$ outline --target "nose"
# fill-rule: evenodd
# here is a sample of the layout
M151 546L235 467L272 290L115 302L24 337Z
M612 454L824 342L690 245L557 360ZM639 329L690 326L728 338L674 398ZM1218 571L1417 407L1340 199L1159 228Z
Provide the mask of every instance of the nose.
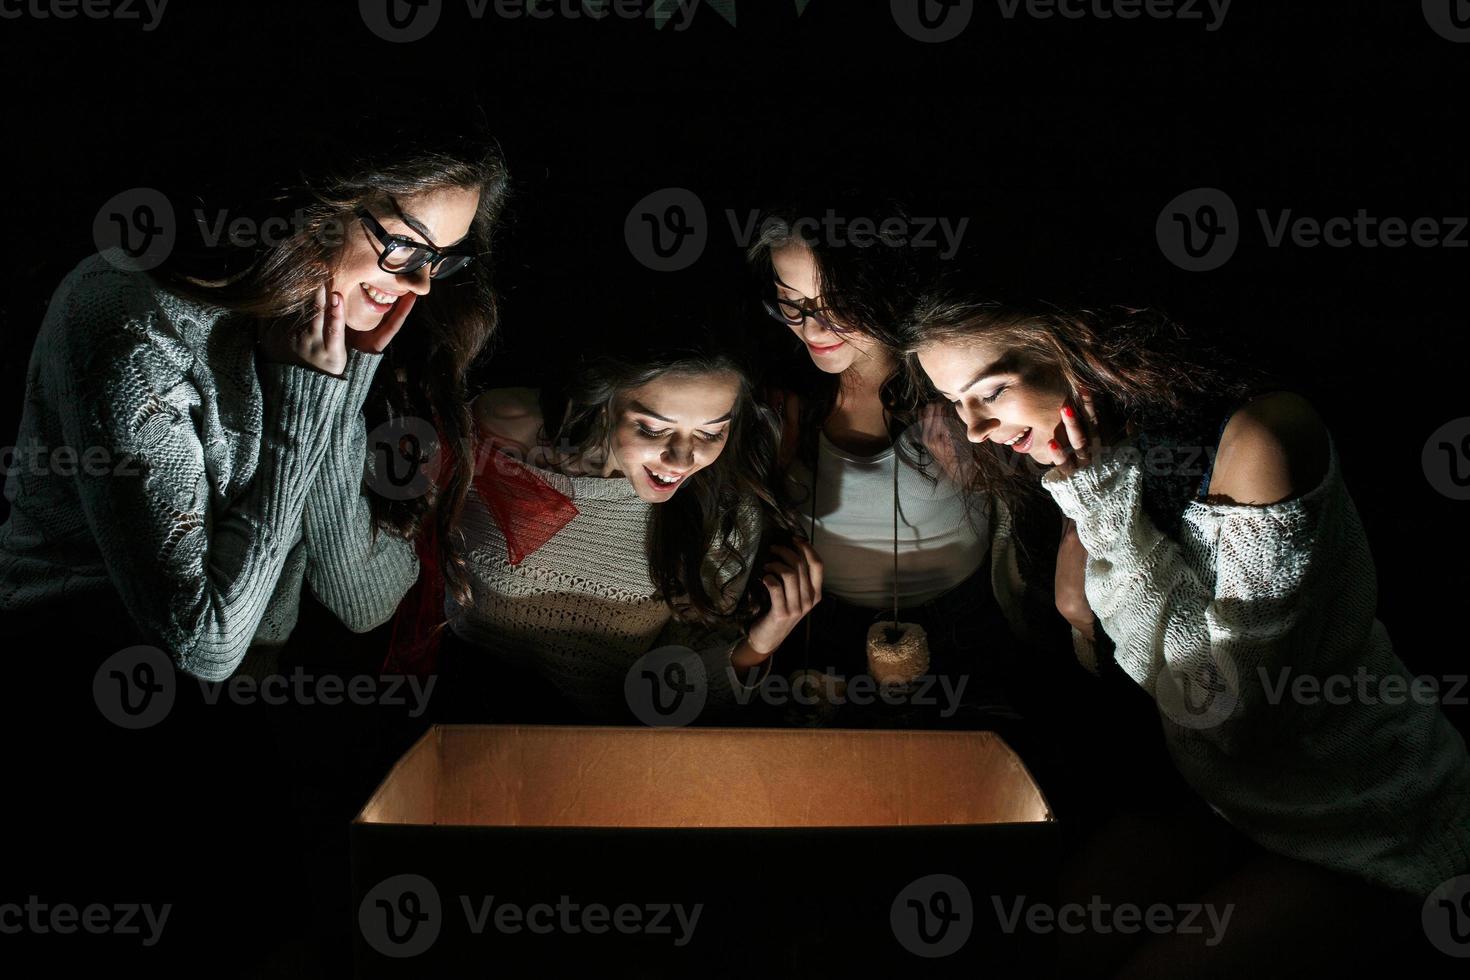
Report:
M675 438L666 447L662 455L666 464L682 472L692 467L695 463L693 440L686 438Z
M962 403L958 408L958 412L966 427L966 438L973 443L982 443L988 440L990 434L999 424L998 420L988 417L968 404Z
M407 276L399 276L408 290L420 296L426 295L431 289L430 266L426 265Z

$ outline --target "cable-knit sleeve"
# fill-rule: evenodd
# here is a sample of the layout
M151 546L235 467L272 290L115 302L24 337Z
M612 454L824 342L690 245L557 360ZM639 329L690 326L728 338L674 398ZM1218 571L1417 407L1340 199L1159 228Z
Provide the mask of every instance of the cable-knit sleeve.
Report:
M382 359L381 355L350 349L345 374L346 388L343 406L331 430L329 446L305 504L304 521L307 561L305 577L314 595L353 632L365 633L388 621L418 577L419 564L413 543L376 526L364 487L364 471L372 464L368 456L366 425L360 411Z
M1200 555L1214 554L1212 582L1198 572L1181 545L1158 530L1142 507L1143 470L1139 452L1124 444L1068 478L1053 469L1042 481L1063 512L1074 521L1088 556L1085 578L1086 597L1115 647L1115 661L1150 694L1168 718L1232 753L1270 739L1274 730L1287 723L1291 710L1267 711L1266 690L1257 679L1283 665L1307 662L1320 637L1321 623L1307 592L1322 559L1317 514L1300 499L1266 507L1209 507L1210 519L1198 525L1212 540L1198 543ZM1185 533L1186 548L1195 545Z
M733 627L714 629L681 619L677 603L675 612L656 641L655 647L680 646L693 650L703 665L708 686L708 704L717 707L727 707L737 702L734 685L742 683L731 661L735 649L746 634ZM734 555L728 555L722 564L713 560L706 562L706 584L712 594L720 596L726 608L731 608L744 592L756 560L762 532L762 511L755 501L747 501L742 508L736 543L741 562L737 562ZM763 665L756 669L757 677L765 674Z
M258 464L246 490L234 500L215 499L205 471L205 447L187 405L199 403L202 367L174 346L150 293L109 275L71 293L49 374L59 392L61 431L70 444L128 462L120 470L81 475L76 484L81 508L111 580L138 629L167 652L182 671L213 681L230 677L247 652L299 533L306 494L319 468L347 387L342 379L305 367L265 362L257 366L265 407Z

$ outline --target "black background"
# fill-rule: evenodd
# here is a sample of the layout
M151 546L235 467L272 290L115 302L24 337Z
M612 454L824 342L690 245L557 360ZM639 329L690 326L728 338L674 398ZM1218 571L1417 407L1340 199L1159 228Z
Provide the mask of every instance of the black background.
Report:
M476 101L503 143L516 189L497 264L507 315L486 383L544 377L579 341L635 319L587 297L611 277L642 272L624 240L624 218L639 199L668 186L693 189L709 212L711 242L700 264L733 267L740 251L728 224L792 187L868 188L906 200L915 215L971 219L958 262L991 292L1066 302L1153 304L1284 374L1325 413L1380 568L1380 614L1411 670L1440 674L1463 671L1462 599L1470 592L1465 507L1433 490L1419 460L1429 434L1465 411L1467 248L1268 247L1256 210L1314 217L1443 218L1470 213L1463 133L1467 50L1436 35L1417 4L1234 3L1217 31L1205 20L1008 19L982 1L964 35L945 44L919 44L898 28L886 3L812 1L800 18L787 0L740 0L735 28L707 7L681 32L640 19L473 19L463 2L447 2L435 30L417 43L388 43L370 32L355 4L205 4L173 0L153 31L121 20L3 20L9 273L3 290L0 431L15 432L31 342L56 281L93 246L92 219L108 197L133 187L222 180L252 162L252 135L332 140L334 124L366 104L390 122L446 100ZM1197 186L1226 190L1242 214L1242 245L1223 268L1198 274L1175 268L1159 250L1154 223L1170 199Z
M94 247L92 221L106 200L125 189L247 177L258 136L300 132L325 141L364 104L391 121L452 99L478 102L501 140L514 178L514 199L496 260L504 304L503 333L484 383L544 378L584 339L636 326L636 311L596 305L598 285L642 272L623 237L632 205L660 188L688 187L704 201L712 225L702 267L737 269L739 249L724 214L743 216L792 186L863 187L902 198L917 215L971 220L957 264L985 291L1065 302L1152 304L1285 375L1317 404L1332 431L1379 568L1379 615L1412 673L1464 675L1469 504L1447 500L1427 480L1420 454L1430 433L1467 410L1467 248L1268 247L1255 212L1441 219L1470 213L1464 145L1467 49L1431 31L1418 3L1294 3L1236 0L1219 31L1198 20L1004 19L994 3L981 2L965 35L945 44L921 44L902 33L884 1L814 0L800 17L788 0L739 0L737 26L704 9L683 33L642 20L475 20L451 0L426 40L395 45L373 35L353 2L285 5L172 1L153 32L130 20L0 19L4 93L5 276L0 303L0 445L17 429L32 341L55 283ZM1199 186L1226 190L1241 211L1244 241L1230 262L1213 272L1183 272L1161 253L1154 223L1171 198ZM1463 730L1466 708L1448 708Z

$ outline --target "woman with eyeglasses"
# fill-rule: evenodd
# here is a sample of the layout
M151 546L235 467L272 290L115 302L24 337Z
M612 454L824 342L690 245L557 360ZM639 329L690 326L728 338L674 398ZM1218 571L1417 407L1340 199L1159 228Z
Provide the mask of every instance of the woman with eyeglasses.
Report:
M770 655L822 596L822 565L810 548L789 536L794 526L771 490L777 434L774 416L754 400L742 357L731 350L734 303L720 303L717 292L685 277L598 293L596 316L604 323L603 340L557 370L543 387L491 388L474 400L482 447L471 500L455 533L470 571L471 595L465 603L447 597L443 674L462 711L499 721L631 720L651 724L686 691L698 699L699 719L738 707L770 669ZM642 658L672 648L676 680L661 688L664 664Z
M247 217L262 234L191 242L185 234L161 266L143 271L130 253L115 247L84 260L56 289L31 358L18 445L38 447L42 464L12 469L6 489L14 508L0 531L0 610L44 630L62 622L89 628L115 649L136 641L158 647L184 673L212 681L232 676L252 650L279 649L294 627L304 585L351 630L362 633L388 620L419 572L411 540L427 520L452 525L467 493L469 464L458 452L471 425L464 385L465 371L493 334L497 316L485 254L506 194L507 171L494 144L482 138L425 131L384 134L375 124L373 141L352 148L345 137L292 156L318 153L290 183L272 188L252 213L224 212L232 223ZM404 500L369 492L364 482L368 430L395 416L434 417L446 437L445 469L436 494ZM458 582L459 564L446 557L447 573Z
M817 610L809 628L788 641L788 662L845 679L868 674L868 631L876 621L892 621L896 601L900 622L917 623L928 636L932 705L894 705L874 699L873 710L838 708L844 724L918 725L1002 724L1017 718L1008 690L1009 633L991 593L990 501L970 486L968 452L941 406L921 404L896 352L898 330L924 281L922 255L897 232L866 245L820 237L822 209L792 209L764 214L748 257L766 311L796 346L774 366L771 401L783 417L783 489L823 563L826 602ZM901 208L885 203L880 214L855 200L844 217L869 219L878 229L912 228Z

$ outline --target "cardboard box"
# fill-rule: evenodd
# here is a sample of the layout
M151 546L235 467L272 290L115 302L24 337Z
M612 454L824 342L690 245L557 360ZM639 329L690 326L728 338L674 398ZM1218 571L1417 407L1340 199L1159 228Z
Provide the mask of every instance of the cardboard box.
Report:
M360 977L524 976L528 971L593 967L599 976L830 975L837 969L902 970L906 976L955 975L1013 967L1045 974L1046 938L1003 927L999 909L1050 898L1054 874L1055 826L1049 806L1025 767L999 736L991 732L513 726L436 726L394 766L351 826Z

